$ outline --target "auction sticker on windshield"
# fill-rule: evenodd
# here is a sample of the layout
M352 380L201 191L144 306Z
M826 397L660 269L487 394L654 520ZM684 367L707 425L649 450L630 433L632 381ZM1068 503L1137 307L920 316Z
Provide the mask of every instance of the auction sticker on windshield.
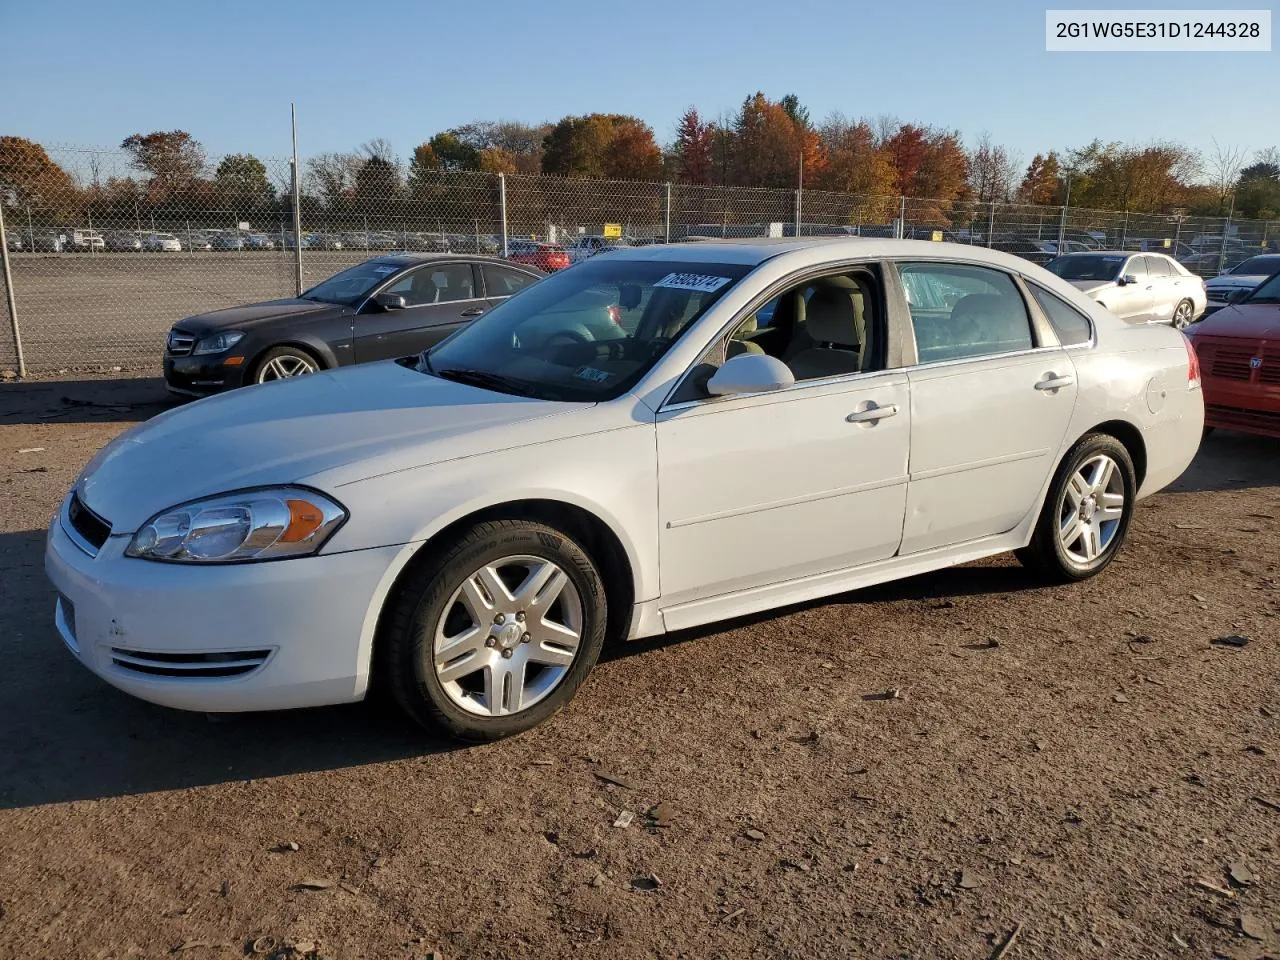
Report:
M731 282L731 278L725 277L684 273L670 273L654 284L655 288L665 288L690 290L707 293L711 293Z

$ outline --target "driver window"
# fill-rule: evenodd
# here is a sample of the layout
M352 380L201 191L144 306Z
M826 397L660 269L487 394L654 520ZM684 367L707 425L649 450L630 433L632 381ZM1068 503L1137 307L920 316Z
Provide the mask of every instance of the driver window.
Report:
M797 382L879 370L878 353L884 314L878 271L868 266L853 270L812 279L790 288L739 322L723 342L723 361L744 353L768 354L781 360L790 368Z
M1148 272L1143 257L1133 257L1129 261L1124 270L1124 275L1134 276L1139 280L1145 280L1148 276Z

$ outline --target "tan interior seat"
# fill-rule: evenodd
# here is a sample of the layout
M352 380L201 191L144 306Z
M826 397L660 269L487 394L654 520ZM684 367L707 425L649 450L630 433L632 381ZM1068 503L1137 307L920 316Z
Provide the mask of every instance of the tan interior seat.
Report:
M804 320L795 332L785 360L798 380L809 379L859 372L860 368L865 329L863 290L852 280L841 277L847 285L828 282L814 291L804 306Z

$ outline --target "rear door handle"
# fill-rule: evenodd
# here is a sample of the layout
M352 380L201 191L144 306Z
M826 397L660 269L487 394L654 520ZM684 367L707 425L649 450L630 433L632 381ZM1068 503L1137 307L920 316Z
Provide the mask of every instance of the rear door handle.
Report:
M865 409L851 413L845 418L848 423L872 423L896 415L899 411L899 404L889 404L882 406L873 404Z
M1054 391L1071 385L1075 383L1074 377L1069 375L1061 376L1051 374L1035 384L1035 389L1042 391Z
M477 317L485 313L484 308L473 308L461 313L460 316L468 318Z

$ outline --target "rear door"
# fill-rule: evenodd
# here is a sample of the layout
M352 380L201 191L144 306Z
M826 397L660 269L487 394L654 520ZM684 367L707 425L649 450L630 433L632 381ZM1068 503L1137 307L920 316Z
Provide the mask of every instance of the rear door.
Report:
M1050 330L1036 327L1018 281L1005 271L986 266L938 261L903 261L898 266L915 339L917 363L909 369L911 416L910 462L905 521L900 553L904 555L991 537L1011 530L1034 508L1068 426L1076 400L1075 367Z
M362 307L355 324L356 363L411 355L439 341L484 312L486 304L481 296L475 264L465 261L448 261L428 264L409 270L381 289L378 293L404 296L407 306L402 309L384 309L372 298Z
M503 265L485 262L479 265L484 281L484 292L487 306L495 306L521 290L535 283L541 278L535 274Z

